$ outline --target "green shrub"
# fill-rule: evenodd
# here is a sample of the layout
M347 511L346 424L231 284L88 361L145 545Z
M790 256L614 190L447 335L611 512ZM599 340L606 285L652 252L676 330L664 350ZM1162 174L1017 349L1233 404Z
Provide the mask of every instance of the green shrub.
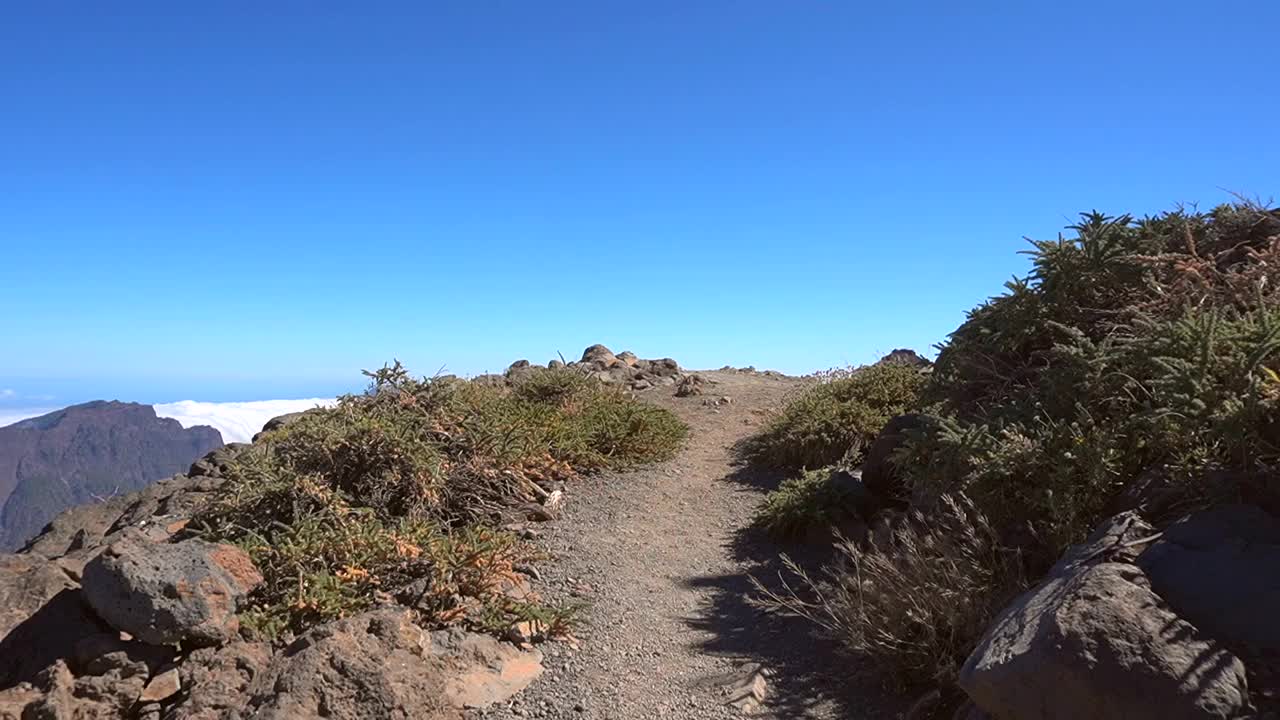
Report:
M1185 509L1215 501L1223 489L1207 487L1204 478L1276 472L1280 463L1280 212L1241 202L1204 213L1181 210L1139 220L1087 213L1069 237L1033 242L1031 275L1008 283L1004 294L976 307L944 344L920 398L924 420L894 457L918 504L912 521L897 531L891 546L866 549L846 543L826 579L812 581L795 566L809 592L773 594L760 587L766 606L808 617L842 638L847 646L905 684L939 681L949 693L956 671L996 613L1024 585L1023 572L1035 574L1099 523L1117 493L1145 472L1159 471L1182 495L1174 505ZM780 447L769 447L768 457L807 462L820 451L839 404L816 394L789 407L770 430ZM790 517L812 516L819 493L809 488L788 503ZM1019 553L1001 547L1018 537Z
M927 392L934 421L897 458L915 486L934 493L965 490L998 526L1032 523L1052 553L1084 536L1098 521L1112 496L1145 470L1158 466L1175 478L1197 478L1209 467L1247 470L1274 464L1279 451L1276 423L1280 337L1280 213L1234 204L1203 214L1180 211L1138 221L1085 214L1074 238L1034 243L1032 276L1009 284L1007 293L975 309L942 348ZM1189 497L1206 490L1190 484L1184 488Z
M800 476L784 480L776 490L769 493L756 512L755 523L766 530L777 539L787 541L803 538L813 530L822 530L830 528L851 517L848 507L851 499L848 494L830 481L836 468L828 467L822 469L803 472Z
M755 463L779 469L794 471L831 465L844 459L855 460L890 418L916 406L918 394L925 382L924 375L908 365L885 363L860 369L847 376L811 385L770 420L762 432L751 439L745 447L747 457Z
M673 415L568 370L533 370L512 387L475 384L451 378L414 380L397 364L374 373L367 393L343 397L334 408L315 410L264 437L226 472L228 477L208 506L193 519L192 529L214 540L235 542L247 550L265 577L243 619L248 630L271 638L370 607L380 592L393 592L415 581L427 581L413 604L429 623L463 622L487 630L500 630L526 619L556 626L564 621L564 610L512 599L504 591L515 582L514 566L530 559L530 551L509 534L490 526L505 508L543 496L554 485L583 472L654 462L671 456L682 443L687 428Z

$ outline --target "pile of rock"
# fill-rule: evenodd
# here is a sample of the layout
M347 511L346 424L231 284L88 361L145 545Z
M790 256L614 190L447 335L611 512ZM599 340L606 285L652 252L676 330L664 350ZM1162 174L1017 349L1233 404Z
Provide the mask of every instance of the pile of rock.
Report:
M520 360L512 364L502 376L491 375L481 376L473 381L492 383L517 381L523 374L539 369L568 367L576 369L607 384L622 386L632 390L643 390L655 387L677 385L691 375L683 371L675 360L669 358L653 359L642 359L628 351L615 354L604 345L597 344L589 347L584 351L580 360L566 363L558 359L550 361L546 366L533 364L526 360Z
M918 369L925 370L931 367L933 363L912 349L897 348L891 351L878 360L876 364L892 364L912 366Z
M35 718L122 718L218 720L241 718L461 718L467 707L483 707L510 697L542 673L540 652L463 630L429 631L416 624L414 612L387 595L380 606L363 614L315 627L284 647L244 639L236 613L262 579L249 556L234 546L206 542L183 533L189 516L220 483L227 463L248 446L233 444L204 457L185 474L156 483L138 493L66 511L19 554L0 555L0 720Z

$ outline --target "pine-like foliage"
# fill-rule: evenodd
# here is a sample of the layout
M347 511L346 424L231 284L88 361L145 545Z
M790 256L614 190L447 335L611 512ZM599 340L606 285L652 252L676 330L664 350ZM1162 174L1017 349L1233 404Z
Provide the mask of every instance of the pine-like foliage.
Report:
M1188 498L1207 491L1194 483L1207 467L1252 471L1272 465L1280 454L1280 428L1276 427L1280 376L1280 212L1242 202L1203 213L1183 209L1144 219L1084 213L1069 237L1032 242L1030 276L1007 283L1006 292L976 308L942 347L925 399L932 406L931 425L897 457L920 491L968 493L997 526L1029 523L1051 552L1078 538L1095 523L1113 495L1144 470L1157 466L1185 484Z
M414 379L398 364L368 374L372 381L366 393L343 397L334 408L312 411L291 424L268 433L226 471L228 478L189 527L210 539L240 544L265 576L241 618L251 634L279 639L322 622L364 610L379 602L380 594L412 592L412 605L428 625L461 624L500 633L516 623L537 621L552 629L564 624L567 610L508 592L520 583L514 568L530 562L532 551L497 523L511 506L545 497L561 483L593 470L624 468L666 459L677 451L688 430L675 415L569 369L538 369L507 388L447 378Z

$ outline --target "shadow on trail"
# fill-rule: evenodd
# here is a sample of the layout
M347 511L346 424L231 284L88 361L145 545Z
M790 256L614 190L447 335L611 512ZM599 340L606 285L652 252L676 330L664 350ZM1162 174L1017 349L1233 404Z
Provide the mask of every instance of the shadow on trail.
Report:
M757 593L748 576L754 576L771 590L780 591L784 577L794 586L796 578L788 577L779 555L784 552L815 578L821 576L823 566L832 556L831 546L824 543L779 545L761 530L746 523L728 540L727 549L734 558L748 567L744 574L693 576L682 585L708 594L708 601L696 616L684 620L690 628L712 635L697 647L703 653L759 663L772 671L766 705L778 718L802 718L817 705L831 703L834 717L857 719L892 718L907 708L911 701L885 690L869 672L859 672L856 660L843 653L837 641L824 635L808 620L763 611L748 600ZM776 487L778 475L741 466L723 480L759 490Z
M750 462L752 436L748 436L736 442L730 449L734 470L721 481L760 491L770 491L777 488L784 476L780 471L758 467Z

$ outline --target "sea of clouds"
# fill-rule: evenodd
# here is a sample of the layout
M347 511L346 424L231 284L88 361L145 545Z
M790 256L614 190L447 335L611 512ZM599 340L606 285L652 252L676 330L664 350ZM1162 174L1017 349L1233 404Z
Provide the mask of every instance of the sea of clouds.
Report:
M0 408L0 428L13 424L22 420L47 414L58 408Z
M336 404L336 399L312 398L308 399L248 401L242 402L207 402L187 400L170 403L157 404L153 406L158 416L175 419L185 428L201 425L211 426L220 431L224 442L249 442L254 434L258 433L268 420L281 415Z

